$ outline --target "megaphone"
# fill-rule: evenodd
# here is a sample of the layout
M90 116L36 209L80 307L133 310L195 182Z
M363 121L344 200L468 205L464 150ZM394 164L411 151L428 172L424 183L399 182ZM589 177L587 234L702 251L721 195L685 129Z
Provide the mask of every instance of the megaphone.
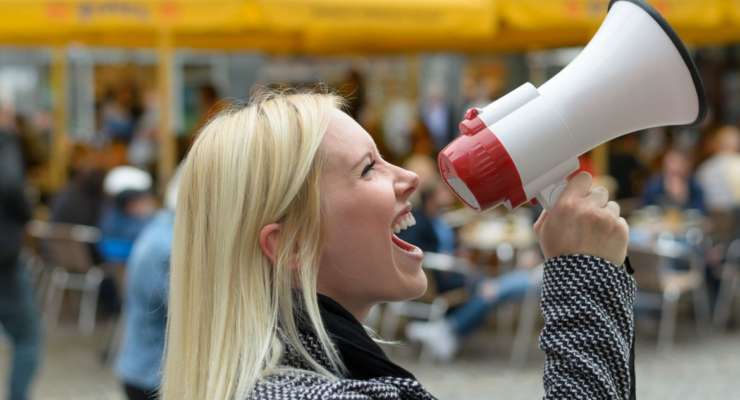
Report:
M535 198L547 209L553 206L564 188L566 177L579 168L578 156L610 140L628 133L656 126L697 124L705 117L707 107L700 76L683 43L661 15L642 0L613 0L609 3L607 16L593 38L577 57L559 73L538 88L528 82L483 108L469 110L460 125L461 135L440 152L438 161L441 177L465 204L479 211L500 205L513 209Z

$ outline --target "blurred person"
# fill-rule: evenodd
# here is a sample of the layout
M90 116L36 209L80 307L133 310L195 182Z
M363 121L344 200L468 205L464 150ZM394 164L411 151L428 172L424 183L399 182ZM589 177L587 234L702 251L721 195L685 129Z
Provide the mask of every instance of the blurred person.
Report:
M389 152L388 156L394 160L401 160L409 154L412 148L412 136L417 119L416 115L416 111L411 101L402 97L396 97L390 99L384 111L382 125L384 140L385 145Z
M703 256L707 266L707 283L711 300L716 300L723 273L727 246L734 240L740 237L740 129L730 124L719 128L712 139L712 155L701 164L697 172L697 180L704 192L712 227L710 232L713 242Z
M713 155L701 164L697 172L697 180L704 193L707 207L710 211L727 212L740 207L740 131L737 127L728 125L720 128L714 137Z
M149 221L156 210L156 201L152 192L152 179L148 172L129 166L121 166L115 168L108 173L104 180L104 191L111 201L104 207L100 222L101 236L101 250L105 260L111 262L125 262L129 254L134 241Z
M199 87L198 92L198 104L200 116L196 125L196 132L202 128L213 116L217 114L220 109L219 102L220 97L218 91L214 85L210 84L204 84Z
M152 178L147 172L130 166L119 166L108 172L103 183L104 191L110 200L104 205L99 225L101 232L101 239L98 245L98 251L103 261L114 266L126 263L132 250L134 242L144 228L150 221L157 209L156 201L152 192ZM100 299L103 311L113 316L118 315L121 308L120 291L115 278L115 270L109 270L100 287Z
M421 120L416 120L413 124L411 132L411 153L409 157L419 156L426 157L434 157L437 152L432 138L427 128Z
M453 310L442 321L410 323L407 328L407 337L412 340L423 342L436 358L442 361L449 361L456 355L461 340L482 326L490 313L503 303L523 298L538 280L536 275L522 268L518 268L493 279L474 272L466 274L452 272L432 271L437 291L442 293L461 288L466 288L471 297L466 302ZM417 246L424 251L455 255L457 248L457 237L455 232L440 216L442 211L453 202L452 194L438 180L434 183L421 190L421 204L411 212L416 223L397 235L407 242ZM535 262L530 267L539 263Z
M98 226L104 201L103 184L104 173L98 168L84 166L75 172L71 180L52 198L50 219L52 222L93 226Z
M393 229L410 223L408 197L419 187L417 175L383 160L369 134L341 110L338 97L322 94L265 94L217 115L198 136L182 167L170 271L165 364L161 394L164 400L219 399L434 399L411 373L389 360L360 323L374 304L416 298L427 290L421 251L391 233ZM624 266L628 228L617 207L603 192L591 189L591 178L584 173L571 179L557 205L546 212L534 226L546 259L542 305L546 323L539 342L547 357L544 378L545 398L629 398L633 389L630 356L633 321L634 281Z
M656 205L666 208L675 208L684 210L693 209L706 213L703 191L692 175L692 159L688 152L675 148L671 148L664 154L661 173L650 179L647 184L642 196L642 206Z
M157 156L157 137L159 126L159 101L158 94L156 89L149 89L144 93L143 112L136 125L132 140L129 146L127 156L128 162L133 166L143 169L148 170L153 167Z
M157 391L161 382L161 365L164 349L167 308L167 290L169 275L169 268L177 195L179 173L176 173L168 185L165 200L165 208L158 213L137 238L127 265L127 281L123 338L115 369L129 400L149 400L157 398Z
M641 184L647 172L647 169L638 156L640 148L640 136L637 134L629 134L619 138L609 144L609 169L608 174L616 180L617 187L616 198L620 199L627 198L631 198L639 195L637 188L641 187Z
M128 144L132 138L136 124L140 111L136 105L137 100L137 94L135 86L131 83L122 83L113 90L107 93L104 99L100 112L100 117L101 131L104 139Z
M0 109L0 234L2 238L0 242L0 328L10 340L12 348L12 363L7 375L8 381L8 390L7 399L12 400L25 400L29 398L30 387L39 366L41 355L41 333L40 318L34 300L30 276L20 257L24 229L32 214L31 207L24 194L24 177L23 164L18 141L11 121L12 115Z
M21 151L24 163L24 170L28 172L43 165L48 158L47 151L47 145L45 145L41 136L36 130L33 125L25 115L21 114L16 114L15 121L18 137L20 141Z
M439 84L435 84L430 87L427 94L423 100L420 109L421 119L432 140L434 146L435 154L440 151L457 136L457 127L456 125L459 121L454 118L452 111L452 107L446 100L443 87Z
M196 137L197 133L222 109L223 105L220 101L220 96L218 90L213 84L208 83L201 85L198 89L198 116L192 130L186 135L178 137L177 144L178 160L182 159L188 151Z

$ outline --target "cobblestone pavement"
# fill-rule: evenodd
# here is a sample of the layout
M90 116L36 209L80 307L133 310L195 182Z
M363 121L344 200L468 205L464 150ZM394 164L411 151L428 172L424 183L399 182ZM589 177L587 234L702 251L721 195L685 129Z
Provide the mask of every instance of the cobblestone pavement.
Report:
M654 339L638 337L636 357L637 399L740 399L740 333L730 334L716 334L703 338L689 336L678 342L671 352L657 353ZM479 338L466 346L458 361L447 365L431 365L405 360L400 363L412 371L423 384L440 399L463 399L468 400L487 399L505 399L509 400L542 398L542 372L544 356L537 350L526 366L520 369L513 368L506 358L492 353L509 354L504 345L494 350Z
M673 351L665 354L655 352L655 342L648 338L638 338L637 364L638 399L740 399L740 332L725 335L715 334L701 338L690 332L679 338ZM449 364L432 364L415 362L416 350L409 346L401 346L393 350L392 357L412 371L427 388L441 399L505 399L509 400L542 398L541 372L543 356L536 350L527 365L519 370L508 365L509 340L505 338L493 339L491 334L483 333L474 337L466 345L457 361ZM45 362L34 391L34 399L53 400L69 399L82 400L123 400L119 386L110 368L102 365L100 359L104 339L102 335L85 338L72 333L56 333L47 339ZM0 372L5 373L8 369L8 345L0 340ZM5 378L0 381L0 391L5 392Z

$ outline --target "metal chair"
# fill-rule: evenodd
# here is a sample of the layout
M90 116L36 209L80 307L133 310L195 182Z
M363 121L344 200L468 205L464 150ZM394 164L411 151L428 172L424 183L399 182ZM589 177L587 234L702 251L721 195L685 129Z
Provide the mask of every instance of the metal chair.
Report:
M449 308L463 303L468 300L467 288L454 289L440 294L437 290L436 283L431 272L456 272L466 274L470 273L471 269L469 262L465 259L439 253L425 252L422 266L427 274L429 281L428 290L422 298L412 301L389 303L385 308L381 322L380 333L384 339L395 340L400 323L403 318L410 318L421 319L432 322L442 320ZM421 360L431 359L429 351L423 346L420 355Z
M34 221L29 224L28 231L29 235L39 243L40 258L51 271L46 296L44 309L49 327L56 327L59 319L65 290L77 290L82 292L78 320L78 329L84 334L90 334L95 330L97 304L100 285L104 276L103 270L94 264L91 246L100 240L100 231L94 227L79 225L61 224L38 221Z
M734 300L740 285L740 239L736 239L728 245L726 253L725 261L722 266L722 273L720 286L718 294L714 317L714 324L722 329L726 328L730 317Z
M536 334L535 329L541 317L540 304L542 289L542 282L544 270L544 263L534 269L532 273L537 275L537 284L531 288L520 305L520 311L510 359L511 364L515 367L523 367L526 363L532 348L533 338Z
M663 351L668 350L672 347L675 330L678 302L686 294L692 294L698 333L705 333L709 323L710 305L705 285L703 265L701 260L695 252L685 246L669 240L658 240L655 246L650 247L634 245L630 246L628 254L635 271L634 275L639 287L638 303L656 306L661 309L661 317L658 336L658 348ZM670 262L684 261L689 263L689 269L685 271L677 270L670 268Z

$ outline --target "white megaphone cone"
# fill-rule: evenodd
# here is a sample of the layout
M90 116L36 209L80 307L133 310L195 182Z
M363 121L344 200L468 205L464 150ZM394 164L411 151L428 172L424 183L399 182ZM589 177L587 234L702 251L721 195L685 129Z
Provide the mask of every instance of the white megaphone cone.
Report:
M527 83L480 110L469 110L460 126L462 135L444 149L438 159L441 175L453 191L471 208L482 210L502 204L511 210L535 198L546 208L553 206L564 186L566 177L578 168L578 156L605 142L631 132L657 126L699 123L707 112L702 84L695 66L682 42L663 18L642 0L612 0L605 20L594 37L573 62L539 88Z

